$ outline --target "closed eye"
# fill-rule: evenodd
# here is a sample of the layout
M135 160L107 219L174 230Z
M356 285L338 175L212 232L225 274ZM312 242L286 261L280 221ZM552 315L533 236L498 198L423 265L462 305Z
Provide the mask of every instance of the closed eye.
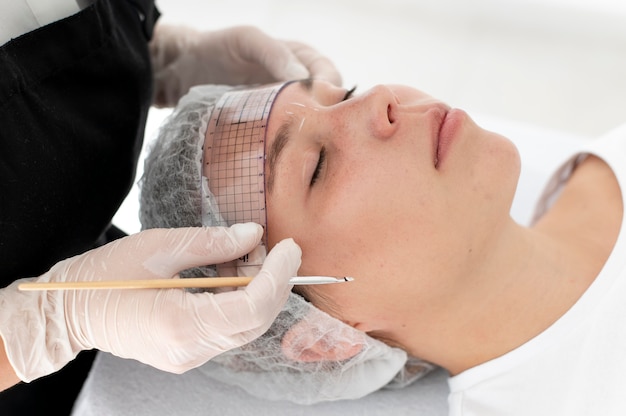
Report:
M326 151L325 147L322 147L320 151L319 158L315 169L311 178L310 184L311 188L316 182L317 181L326 161Z
M314 171L311 178L310 184L311 188L317 181L324 166L326 162L326 148L322 147L320 151L318 162ZM356 90L356 85L354 87L347 91L342 100L345 101L353 97L354 93Z

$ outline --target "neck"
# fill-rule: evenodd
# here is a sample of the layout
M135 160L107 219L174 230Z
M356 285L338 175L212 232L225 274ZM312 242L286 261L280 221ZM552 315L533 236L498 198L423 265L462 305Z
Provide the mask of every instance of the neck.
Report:
M594 280L610 253L617 237L623 210L621 196L617 182L607 166L594 158L585 168L579 167L555 204L545 216L532 228L522 227L510 219L490 239L479 262L466 268L467 272L451 281L449 295L446 299L433 300L431 320L421 315L415 317L416 331L404 331L410 339L403 340L401 344L417 347L408 349L411 353L444 367L453 375L508 352L534 337L550 326L570 308ZM603 186L598 185L599 175L604 174Z
M536 335L552 323L566 309L561 298L562 294L558 289L562 277L566 275L569 268L568 255L557 242L548 237L510 221L492 247L486 260L470 274L457 281L457 290L439 310L444 317L447 329L445 336L431 338L435 362L447 369L452 375L509 351ZM431 328L430 334L437 332L437 328Z

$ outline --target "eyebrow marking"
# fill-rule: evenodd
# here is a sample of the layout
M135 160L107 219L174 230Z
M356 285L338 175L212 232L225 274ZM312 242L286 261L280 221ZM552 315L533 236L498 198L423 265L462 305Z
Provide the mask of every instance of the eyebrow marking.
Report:
M280 126L272 143L267 151L267 161L269 168L269 173L267 179L267 188L268 194L271 194L273 189L276 178L275 173L278 161L284 149L288 143L294 128L294 119L290 118ZM305 92L309 93L312 91L313 83L313 78L308 78L296 82Z
M269 173L267 183L268 193L272 193L275 180L275 174L277 162L283 150L287 144L290 136L289 134L293 127L293 119L291 119L281 125L268 151L267 162L269 166Z

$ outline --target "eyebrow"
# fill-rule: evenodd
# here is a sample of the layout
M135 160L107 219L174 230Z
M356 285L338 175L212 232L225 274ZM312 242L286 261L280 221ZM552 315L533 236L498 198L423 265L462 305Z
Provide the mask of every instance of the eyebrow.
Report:
M282 123L277 132L267 152L266 160L269 166L269 174L267 180L267 188L268 194L272 192L276 178L275 173L278 161L291 136L294 126L294 120L291 118ZM312 77L307 79L300 80L296 82L305 92L309 93L312 91L313 81Z

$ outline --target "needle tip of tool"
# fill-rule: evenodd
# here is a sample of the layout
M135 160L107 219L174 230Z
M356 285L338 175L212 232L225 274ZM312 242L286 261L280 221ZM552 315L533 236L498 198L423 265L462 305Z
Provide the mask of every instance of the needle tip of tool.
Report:
M353 281L355 279L352 277L344 277L343 280L347 282Z

